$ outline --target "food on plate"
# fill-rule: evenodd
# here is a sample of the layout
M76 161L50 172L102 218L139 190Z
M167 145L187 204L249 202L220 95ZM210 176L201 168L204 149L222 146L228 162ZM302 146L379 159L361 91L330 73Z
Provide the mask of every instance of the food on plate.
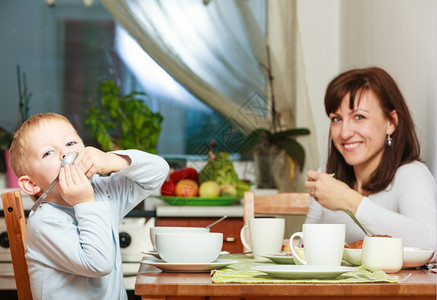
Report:
M237 196L237 190L235 186L236 185L230 184L224 184L220 186L220 195L223 196L230 196L232 197Z
M174 182L170 180L166 180L161 187L161 195L164 196L174 196L175 194L175 184Z
M176 183L175 190L175 194L176 196L187 197L194 197L198 196L198 192L199 188L197 182L191 179L182 179Z
M354 242L350 244L345 244L344 248L355 249L362 249L363 241L364 240L360 240L355 242Z
M345 243L345 248L354 249L362 249L363 241L364 240L360 240L355 242L354 242L350 244ZM371 237L385 237L390 238L393 236L387 235L374 235Z
M170 175L170 180L176 183L181 180L184 179L191 179L197 182L198 178L198 173L194 168L188 167L184 167L184 168L176 170L173 171Z
M250 190L250 185L246 182L241 181L238 176L234 169L232 161L229 160L229 153L220 152L212 159L206 164L199 174L198 182L201 184L207 181L215 181L221 186L229 184L233 185L236 189L238 196L243 196L244 191Z
M233 164L229 159L229 153L221 152L214 156L204 167L199 174L193 167L186 167L170 171L168 176L161 188L161 195L165 197L171 196L182 197L217 198L222 197L242 197L244 192L250 189L250 182L246 182L239 179L234 169Z
M218 197L220 194L220 186L217 182L213 181L206 181L201 184L199 188L199 196L202 197L209 198Z

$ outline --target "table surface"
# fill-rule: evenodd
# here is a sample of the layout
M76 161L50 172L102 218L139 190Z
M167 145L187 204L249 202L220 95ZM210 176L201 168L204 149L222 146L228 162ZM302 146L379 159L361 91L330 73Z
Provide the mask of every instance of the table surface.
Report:
M393 275L399 276L399 283L338 283L334 284L322 283L256 283L228 283L224 284L212 283L210 273L165 273L154 267L146 264L141 263L135 286L135 293L142 296L142 300L151 299L215 299L219 300L230 299L234 300L239 299L291 299L351 299L351 297L362 300L367 299L436 299L436 289L437 275L426 269L405 269Z

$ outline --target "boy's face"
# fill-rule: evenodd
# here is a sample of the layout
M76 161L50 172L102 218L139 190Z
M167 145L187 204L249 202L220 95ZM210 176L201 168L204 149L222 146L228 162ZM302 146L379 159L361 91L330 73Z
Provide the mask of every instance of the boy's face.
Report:
M52 182L58 176L63 158L67 153L74 151L80 152L84 147L83 141L78 135L73 127L67 122L60 120L48 120L41 123L39 127L32 129L28 134L27 159L26 163L30 174L28 174L35 185L39 186L41 190L38 194L40 195ZM57 197L59 193L56 184L48 196Z

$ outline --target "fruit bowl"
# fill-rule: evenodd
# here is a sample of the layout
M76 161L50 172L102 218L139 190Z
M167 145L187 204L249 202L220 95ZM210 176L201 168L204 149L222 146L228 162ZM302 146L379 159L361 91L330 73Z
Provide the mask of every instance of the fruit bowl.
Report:
M210 198L206 197L189 197L167 196L159 196L158 198L162 199L165 202L170 205L181 206L223 206L232 205L242 198L239 196L235 196L213 197Z

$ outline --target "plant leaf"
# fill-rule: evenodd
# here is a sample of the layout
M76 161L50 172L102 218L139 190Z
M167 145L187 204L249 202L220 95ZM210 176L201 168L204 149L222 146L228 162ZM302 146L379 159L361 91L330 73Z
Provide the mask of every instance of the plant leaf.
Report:
M289 129L284 131L278 132L272 135L272 139L276 140L277 139L289 138L290 137L302 135L306 135L310 134L310 131L306 128L296 128L294 129Z
M303 169L304 164L305 160L305 151L303 147L296 140L292 139L282 139L275 142L279 145L279 146L285 150L289 156L295 159L296 163L298 166L300 171L304 170Z
M261 128L257 129L256 129L253 131L247 136L240 149L240 152L243 153L248 151L252 149L262 136L265 135L267 136L267 140L269 138L271 134L270 133L267 129Z

